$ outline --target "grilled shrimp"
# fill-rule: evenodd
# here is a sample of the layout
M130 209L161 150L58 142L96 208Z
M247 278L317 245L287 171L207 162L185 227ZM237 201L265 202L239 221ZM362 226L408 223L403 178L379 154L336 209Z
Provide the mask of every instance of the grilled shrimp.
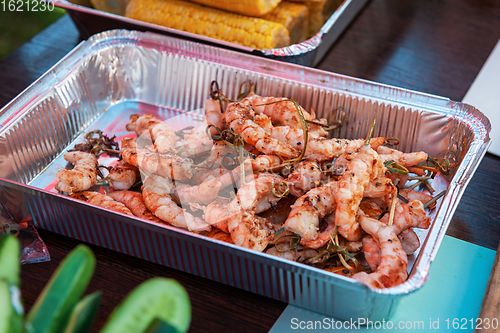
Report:
M58 170L56 174L58 180L54 187L57 191L71 194L77 192L87 190L95 184L97 177L97 168L98 164L96 156L90 153L78 151L72 151L74 152L69 152L64 155L64 159L74 165L73 169L69 170L65 169Z
M184 183L176 182L174 190L174 200L178 203L185 204L189 203L193 203L208 204L215 200L223 184L216 178L210 177L210 179L206 179L203 183L194 186Z
M235 245L261 252L267 247L271 235L272 225L265 219L254 214L254 212L248 211L240 211L229 218L228 223L228 227L231 238Z
M338 232L345 238L350 241L360 240L362 231L359 225L356 221L356 215L364 192L371 180L375 179L381 176L385 170L384 166L377 153L368 145L362 147L356 156L350 163L346 171L342 176L338 183L338 190L336 196L337 207L335 223L339 228Z
M75 193L70 195L70 197L80 200L105 208L125 214L130 215L134 215L123 203L116 201L112 198L106 195L96 192L86 191Z
M130 191L113 191L108 194L108 196L119 202L123 204L131 211L133 215L144 219L160 223L164 222L157 217L152 213L152 212L148 210L144 202L142 194L138 192Z
M318 239L318 230L321 219L328 214L334 212L337 206L336 199L336 195L338 188L338 182L333 181L319 187L312 189L298 199L291 207L292 209L287 219L284 224L285 229L301 236L304 243Z
M285 126L289 126L292 128L302 128L302 121L295 105L290 99L279 97L264 97L254 94L252 94L240 101L240 103L251 106L257 114L264 114L269 117L270 117L273 124L277 124ZM314 118L308 112L301 108L301 110L304 116L305 120L311 120Z
M380 263L376 268L374 272L369 274L362 272L354 274L353 278L360 282L365 284L372 288L387 288L396 286L403 283L407 277L407 270L408 258L401 244L393 227L388 226L379 221L361 215L358 220L361 227L377 241L380 247Z
M276 154L286 158L291 158L299 156L298 151L286 143L284 143L270 136L266 131L256 124L253 120L255 114L250 106L239 103L231 103L228 106L223 119L225 124L236 133L240 135L245 142L254 146L256 149L265 154Z
M111 187L115 190L127 190L131 188L135 184L136 180L140 178L140 173L138 168L122 160L120 161L112 168L107 177L108 182Z
M171 127L164 123L161 122L149 128L149 132L155 148L158 153L166 153L174 151L174 148L177 141L177 136L175 132Z
M310 140L309 139L305 154L308 159L318 162L327 160L331 160L345 153L352 153L361 149L365 143L364 139L351 140L345 139L338 139L336 138L330 139L319 138ZM384 136L370 139L370 146L374 149L376 149L385 142Z
M149 128L161 122L161 121L151 114L137 115L139 114L132 114L129 119L130 119L129 123L125 126L127 131L131 131L136 133L137 137L139 137L143 134L147 133L149 136Z
M403 166L412 166L424 161L426 161L428 157L427 153L423 152L404 153L399 151L385 146L381 146L376 149L384 163L388 161L392 160L399 164Z
M155 153L142 149L138 149L137 144L134 138L124 138L122 141L122 147L121 151L123 160L130 164L146 171L150 173L180 181L187 181L192 177L194 165L191 159L172 154L161 154Z
M265 211L280 200L281 198L275 196L272 192L273 186L283 181L283 179L280 175L271 173L259 173L259 174L247 176L245 184L241 186L237 192L236 197L233 201L235 203L243 210L248 211L253 211L257 214Z
M287 177L286 182L289 186L289 190L292 195L296 197L300 197L313 188L319 186L322 177L322 173L317 163L309 161L302 161L296 165L292 173Z
M197 232L210 231L211 229L210 225L179 207L172 199L170 195L173 189L172 180L153 174L146 178L142 189L143 191L143 198L147 208L156 216L162 220L176 227L182 228Z

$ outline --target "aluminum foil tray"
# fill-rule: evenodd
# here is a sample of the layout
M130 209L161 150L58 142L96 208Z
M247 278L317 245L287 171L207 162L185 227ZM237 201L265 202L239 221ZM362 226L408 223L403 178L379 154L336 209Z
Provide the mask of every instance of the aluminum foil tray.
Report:
M0 111L0 198L13 215L22 218L30 215L38 227L154 262L341 319L362 318L381 320L389 317L402 297L421 287L427 279L430 266L464 190L489 145L490 123L484 115L473 107L444 98L365 81L297 65L253 56L157 34L123 30L115 30L98 34L83 42L46 73ZM250 79L257 84L257 93L264 96L284 96L295 99L307 110L313 109L319 117L327 117L339 106L348 112L344 125L332 134L339 137L356 138L365 137L375 116L378 124L373 135L400 138L399 149L407 152L424 150L432 156L446 149L454 149L459 157L460 163L449 176L437 176L433 183L437 191L448 188L447 193L433 212L431 229L419 232L422 243L420 252L411 259L409 280L397 287L375 291L351 279L298 263L237 247L182 230L124 215L79 201L57 193L53 187L56 179L55 172L66 165L62 157L66 151L82 141L82 136L90 130L100 129L119 138L125 135L124 128L130 113L153 113L176 122L182 127L199 117L209 93L211 80L217 80L226 97L234 99L241 83Z
M318 64L329 49L369 0L345 0L331 16L316 35L301 43L278 49L259 50L203 36L140 21L94 9L84 5L79 5L74 3L88 3L88 0L54 0L54 4L66 10L85 39L93 35L107 30L118 29L123 29L143 31L151 31L167 35L217 46L246 53L313 67Z

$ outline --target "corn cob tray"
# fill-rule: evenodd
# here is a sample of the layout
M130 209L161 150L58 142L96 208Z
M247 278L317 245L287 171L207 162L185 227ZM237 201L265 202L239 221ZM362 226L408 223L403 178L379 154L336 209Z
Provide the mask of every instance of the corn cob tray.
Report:
M111 8L103 4L101 8L107 11L92 8L91 1L87 0L55 0L53 4L66 10L74 22L84 39L100 32L113 29L123 29L143 31L150 31L171 36L178 37L188 40L264 57L312 67L316 66L358 13L363 9L368 0L344 0L322 26L316 26L317 32L305 41L302 35L297 38L292 38L291 45L280 47L262 48L245 46L201 35L196 33L183 31L123 16L126 8L122 1L112 1L117 7ZM94 0L93 3L104 2L99 0ZM141 2L136 1L138 6L142 6ZM153 13L158 8L152 8ZM300 17L295 21L301 21ZM316 17L312 18L317 21Z
M490 144L490 122L480 111L470 106L439 97L356 79L292 64L262 58L151 33L121 30L97 34L81 44L0 111L0 199L13 215L30 215L38 227L161 264L341 319L366 318L372 321L386 319L393 313L402 297L422 287L428 277L430 265L436 254L462 194ZM63 155L76 144L81 142L82 136L96 128L119 136L131 113L155 113L186 125L201 114L212 80L217 80L228 98L236 98L241 83L250 80L257 83L259 95L292 97L306 109L314 109L319 117L327 117L340 107L348 111L344 125L333 133L334 137L357 138L366 135L375 116L381 125L375 129L374 136L397 137L402 151L424 150L433 156L444 150L451 149L457 152L457 165L449 175L437 175L432 183L437 191L446 188L447 192L431 215L433 225L420 235L423 244L409 264L409 276L405 283L390 288L374 290L349 278L309 266L225 243L180 229L121 214L68 197L55 191L56 172L65 166Z

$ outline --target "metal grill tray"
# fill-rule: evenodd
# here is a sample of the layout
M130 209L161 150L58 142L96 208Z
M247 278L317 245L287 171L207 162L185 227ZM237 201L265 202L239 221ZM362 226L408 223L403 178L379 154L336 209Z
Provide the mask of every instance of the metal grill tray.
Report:
M0 198L13 215L20 219L31 217L38 227L148 260L341 319L366 318L373 320L387 319L394 310L402 296L420 288L428 277L429 269L464 190L489 145L490 122L482 113L473 107L444 98L379 84L287 63L262 58L151 33L122 30L115 30L98 34L83 42L46 73L0 111ZM264 96L284 96L295 99L307 110L314 110L318 117L326 117L340 106L348 112L344 125L332 134L337 137L350 138L365 137L375 116L378 124L373 135L400 138L399 149L407 152L424 150L432 156L446 149L456 150L461 162L449 176L437 176L433 183L437 191L448 188L447 193L432 213L432 227L418 233L423 243L418 254L411 259L409 280L397 287L374 291L352 279L311 267L224 243L182 230L114 212L60 195L53 188L56 171L65 166L62 155L91 130L100 129L109 135L125 136L124 128L130 113L154 113L184 128L202 114L204 103L209 96L210 82L216 80L228 98L235 98L241 83L250 79L257 84L257 93Z
M340 36L350 23L363 8L369 0L345 0L334 12L316 35L301 43L282 48L274 49L260 50L220 40L144 22L109 13L73 3L67 0L54 0L54 4L66 10L84 38L107 30L118 29L123 29L143 31L150 31L184 39L221 47L228 49L278 60L309 66L316 66L321 60L329 49Z

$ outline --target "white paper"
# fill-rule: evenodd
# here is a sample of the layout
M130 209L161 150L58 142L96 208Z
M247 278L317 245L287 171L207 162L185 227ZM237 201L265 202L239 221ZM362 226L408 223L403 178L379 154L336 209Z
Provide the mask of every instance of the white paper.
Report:
M497 44L466 94L462 102L469 104L475 107L488 117L492 125L492 129L490 133L490 137L492 142L488 152L500 156L500 39Z

